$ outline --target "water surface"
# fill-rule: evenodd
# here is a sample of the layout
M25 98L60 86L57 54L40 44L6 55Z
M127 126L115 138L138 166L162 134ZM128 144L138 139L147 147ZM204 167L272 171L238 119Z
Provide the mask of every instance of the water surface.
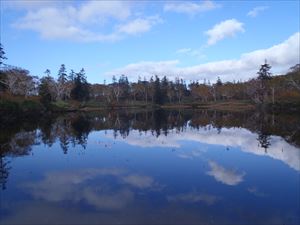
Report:
M300 118L296 115L271 115L259 112L239 113L230 113L207 111L149 111L132 112L124 111L71 114L24 120L6 120L1 126L0 146L1 150L0 173L0 224L194 224L299 224L300 198L299 190L300 154Z

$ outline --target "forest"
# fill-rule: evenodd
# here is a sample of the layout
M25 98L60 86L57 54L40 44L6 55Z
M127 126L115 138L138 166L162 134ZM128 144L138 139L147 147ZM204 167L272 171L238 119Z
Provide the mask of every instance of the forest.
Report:
M158 74L148 79L139 77L137 81L133 82L129 81L127 76L121 74L113 76L111 82L104 81L102 84L92 84L88 82L84 67L78 72L71 69L68 71L65 64L62 63L57 73L53 73L47 68L43 75L35 76L25 69L5 64L6 56L3 46L1 44L0 55L1 60L0 81L0 114L5 114L11 112L30 112L63 111L92 110L106 108L135 107L163 107L168 108L177 107L196 108L245 109L249 109L260 106L283 110L299 110L300 100L300 64L291 67L287 73L282 75L274 75L271 71L271 66L266 60L261 66L254 78L244 82L239 81L223 82L219 77L215 83L211 83L208 79L201 82L196 80L188 82L179 77L174 80L169 80L167 76L160 78Z

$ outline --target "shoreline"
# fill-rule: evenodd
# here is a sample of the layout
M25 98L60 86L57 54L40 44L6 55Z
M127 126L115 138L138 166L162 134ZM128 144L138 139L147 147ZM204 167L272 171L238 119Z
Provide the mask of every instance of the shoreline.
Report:
M260 110L272 112L292 112L290 113L300 112L300 102L276 102L275 104L269 103L262 105L255 104L248 101L230 101L208 102L198 102L174 104L168 104L160 105L140 103L134 103L104 104L100 102L88 102L82 103L71 101L73 102L56 102L46 107L37 100L25 99L22 101L16 101L8 99L0 99L0 116L13 115L42 114L53 113L84 112L102 111L113 110L135 110L139 109L152 110L160 110L158 109L167 110L210 110L235 112L252 111Z

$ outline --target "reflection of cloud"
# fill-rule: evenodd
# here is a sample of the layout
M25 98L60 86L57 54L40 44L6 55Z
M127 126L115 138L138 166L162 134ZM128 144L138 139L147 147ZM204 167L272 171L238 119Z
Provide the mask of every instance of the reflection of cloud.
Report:
M258 197L265 197L268 195L266 194L265 193L260 191L255 187L251 187L247 189L249 193L250 193Z
M129 134L126 138L127 139L121 139L124 141L128 144L133 145L131 146L136 146L144 148L151 147L170 147L179 148L180 146L180 144L175 141L168 135L167 137L165 136L160 135L159 137L154 136L151 132L148 132L141 135L138 131L132 130ZM110 136L113 137L113 135Z
M147 176L135 175L129 175L125 177L124 176L123 181L126 183L131 185L135 187L142 188L149 188L153 186L154 185L154 181L153 178Z
M89 204L101 209L120 209L124 207L130 202L133 200L134 196L133 192L129 190L125 189L120 190L112 192L109 190L98 190L94 188L90 187L84 189L83 193L83 197Z
M47 173L44 179L40 181L28 183L24 186L27 187L35 198L42 199L49 201L54 202L65 200L79 201L83 195L78 195L78 191L82 185L88 182L86 181L92 180L100 176L106 176L110 175L115 176L120 175L123 171L116 169L86 169L79 171L71 171L55 172Z
M131 131L126 139L119 139L119 141L123 141L128 144L145 148L148 147L167 147L180 148L180 141L194 141L200 143L215 145L219 145L237 147L242 151L258 155L268 156L281 161L285 163L295 170L300 171L300 151L294 146L289 144L282 138L278 136L270 136L270 141L271 145L269 148L267 153L265 153L265 149L260 147L257 140L257 134L253 133L246 129L242 128L223 128L220 134L217 129L210 127L203 127L198 130L190 129L178 133L174 130L170 130L168 136L161 135L157 138L150 133L142 134L135 130ZM180 157L192 157L186 155ZM110 138L114 138L112 134Z
M227 169L221 166L215 162L213 161L209 161L209 165L211 169L211 170L206 173L211 176L212 176L218 181L228 185L236 185L243 181L243 178L245 174L244 172L242 173L237 173L237 172L233 170Z
M136 187L143 189L155 187L156 184L153 178L147 176L131 174L119 169L111 169L85 169L78 171L73 171L51 172L46 174L44 179L40 181L30 182L24 185L34 198L45 200L50 202L71 201L75 203L80 201L84 201L90 205L100 209L121 209L134 199L134 192L129 187ZM114 183L110 183L107 181L114 182L110 179L106 179L108 176L113 177L116 182L124 181L120 188L115 187ZM130 186L126 185L124 184L129 184Z
M201 149L201 150L196 149L196 150L189 151L185 151L178 154L177 156L184 159L191 159L201 156L202 154L205 150Z
M208 205L212 205L217 201L220 199L220 198L214 195L207 194L203 193L193 192L189 192L191 193L185 193L172 196L168 196L167 199L168 201L173 202L193 203L203 202Z

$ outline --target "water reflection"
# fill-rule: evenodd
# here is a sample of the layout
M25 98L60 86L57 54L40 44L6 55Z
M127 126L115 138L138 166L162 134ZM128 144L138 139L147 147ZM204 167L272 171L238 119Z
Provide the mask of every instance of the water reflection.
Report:
M8 159L4 158L4 156L0 155L0 187L3 191L4 190L6 189L6 184L8 177L10 168Z
M167 147L180 148L180 142L185 141L190 141L212 145L221 145L229 149L229 147L239 147L241 151L247 152L252 154L268 156L272 158L280 160L288 165L295 170L300 171L300 167L299 163L300 153L299 148L285 141L282 137L276 136L269 136L269 151L265 152L265 146L261 146L261 143L257 141L257 136L260 134L256 134L248 130L241 128L224 128L221 133L216 129L209 127L200 128L196 131L192 129L188 129L183 132L178 134L177 131L169 132L168 136L162 136L158 138L153 137L151 134L139 134L139 132L133 131L127 138L122 140L128 144L138 146L143 148L148 147ZM191 158L199 156L202 150L194 149L194 151L179 153L179 157Z
M226 112L185 110L181 111L146 111L118 111L90 113L71 113L66 115L46 116L37 120L30 119L8 120L0 125L0 183L1 187L0 224L81 224L146 223L150 224L165 223L171 224L202 223L248 223L275 224L281 223L298 224L300 219L297 213L300 208L299 200L300 144L300 115L272 115L256 112L232 113Z
M243 181L243 178L245 174L244 172L240 172L230 169L225 168L220 165L216 162L212 161L209 161L210 171L207 172L207 174L215 178L215 180L227 185L236 185Z
M1 149L0 162L0 180L3 190L8 176L9 166L6 156L16 157L30 154L32 146L42 144L51 147L54 143L58 141L64 154L67 154L69 148L78 145L85 149L89 133L93 131L106 130L113 130L113 138L122 137L124 142L128 144L138 146L143 148L148 147L167 147L180 148L180 141L187 140L203 143L228 146L239 146L243 151L261 155L265 154L275 159L278 159L284 162L294 169L300 171L299 159L300 155L299 151L300 141L300 119L299 115L290 116L284 115L269 115L257 112L255 113L240 113L209 111L170 111L158 110L156 111L144 111L140 112L120 111L78 114L71 113L67 115L42 118L40 120L24 121L14 121L10 124L1 124L1 132L0 145ZM186 158L197 157L200 152L194 151L179 154L180 157ZM109 149L109 145L104 144ZM101 140L97 143L101 144Z
M56 202L69 201L73 203L83 202L100 210L104 209L117 210L124 208L131 202L133 201L135 188L142 190L142 189L159 190L159 184L155 182L153 178L144 175L129 173L125 170L113 168L107 168L99 169L90 168L76 171L59 171L47 173L42 180L35 182L29 182L24 184L26 191L32 195L36 199L41 199L50 202ZM107 181L107 176L114 180L111 183ZM114 184L121 183L120 188Z

